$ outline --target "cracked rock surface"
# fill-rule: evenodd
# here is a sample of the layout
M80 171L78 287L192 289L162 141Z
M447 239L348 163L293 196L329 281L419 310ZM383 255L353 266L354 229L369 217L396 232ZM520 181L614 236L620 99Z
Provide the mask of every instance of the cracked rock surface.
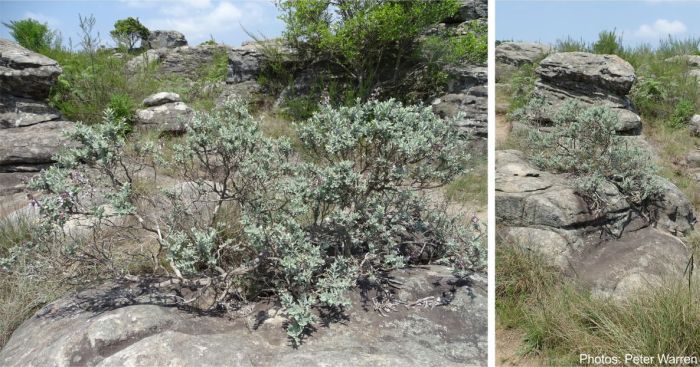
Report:
M109 366L396 366L404 365L439 366L472 366L487 365L487 304L485 274L476 274L467 279L455 279L445 266L425 266L394 271L391 276L402 284L382 312L375 311L373 299L378 295L374 289L355 290L352 294L353 305L341 316L335 315L332 322L316 325L316 331L298 348L292 348L285 336L283 313L273 304L249 304L234 314L208 315L171 307L175 290L155 291L146 280L105 285L47 305L18 328L0 354L0 366L72 366L76 365ZM321 318L330 321L330 315Z
M497 220L506 239L523 247L541 253L566 272L582 280L600 294L623 299L650 284L659 284L664 278L681 275L688 259L688 250L676 236L691 229L697 221L691 204L675 185L663 180L663 194L654 205L656 220L652 224L628 203L615 187L610 184L605 190L607 206L599 210L590 210L583 198L577 195L568 175L544 172L531 165L522 152L512 150L496 151L496 210Z

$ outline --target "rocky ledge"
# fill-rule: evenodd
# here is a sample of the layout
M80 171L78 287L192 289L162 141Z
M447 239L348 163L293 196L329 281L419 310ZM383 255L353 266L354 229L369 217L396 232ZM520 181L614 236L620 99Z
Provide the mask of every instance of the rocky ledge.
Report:
M208 315L173 307L170 302L179 291L154 290L154 281L135 281L106 285L47 305L18 328L0 354L0 366L58 366L81 365L104 366L331 366L468 366L486 365L487 347L487 304L485 276L477 274L468 279L455 279L446 267L427 266L396 271L390 275L397 286L392 300L380 297L374 289L367 287L352 292L353 306L341 313L321 315L323 321L298 349L291 347L284 331L285 317L275 304L249 304L220 315Z
M62 71L57 62L37 53L33 52L7 40L0 39L0 140L4 142L0 147L0 188L0 196L20 192L24 187L24 183L32 176L31 172L37 172L53 162L52 156L67 143L63 135L63 131L72 127L72 122L62 120L60 113L47 104L50 90Z
M645 287L659 284L670 277L681 276L689 258L688 250L677 236L692 229L697 221L692 205L679 189L668 181L661 179L664 188L660 198L650 208L655 219L652 223L628 202L612 184L606 190L606 207L595 211L590 209L584 199L578 195L567 175L544 172L532 166L521 152L512 150L496 151L496 205L497 221L505 240L542 254L567 273L582 280L600 294L622 299Z

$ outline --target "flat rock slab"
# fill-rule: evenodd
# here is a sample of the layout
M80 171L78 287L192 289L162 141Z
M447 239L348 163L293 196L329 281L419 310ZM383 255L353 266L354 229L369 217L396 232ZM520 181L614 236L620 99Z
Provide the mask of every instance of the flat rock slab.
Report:
M601 242L596 246L589 246L586 251L571 261L575 272L579 278L592 287L601 296L611 296L617 299L625 299L642 290L661 285L672 278L680 278L689 259L689 252L682 242L678 238L651 227L627 233L618 239Z
M44 168L39 165L53 163L53 156L68 144L68 139L64 136L64 132L74 126L72 122L57 120L20 128L12 128L0 129L0 139L3 143L0 146L0 172L9 172L27 170L31 170L32 166L36 166L35 171Z
M433 307L418 305L407 307L399 303L396 312L390 311L383 315L373 310L372 301L354 291L352 295L353 305L339 322L316 326L316 331L297 349L291 347L284 331L284 320L273 305L258 304L236 317L206 316L167 306L142 283L111 284L48 305L17 329L0 354L0 366L57 366L80 365L105 366L338 366L486 366L487 344L487 303L485 277L477 274L470 280L458 280L450 275L449 269L438 265L396 271L393 275L405 285L395 296L407 305L426 296L445 301Z
M171 307L146 287L145 283L114 284L91 290L46 306L18 328L0 354L0 366L59 366L80 365L103 366L325 366L485 366L487 353L487 302L484 275L475 275L469 280L458 280L450 275L449 269L438 265L394 271L395 278L403 283L403 288L395 294L397 299L408 304L426 297L444 300L442 304L431 307L398 305L395 312L387 312L384 316L373 310L372 301L355 292L351 295L353 303L340 321L316 326L316 331L297 349L291 347L284 331L284 318L279 315L274 305L256 304L238 317L206 316Z
M0 95L0 129L5 128L12 128L28 126L61 118L60 113L55 109L47 105L45 102L22 98Z

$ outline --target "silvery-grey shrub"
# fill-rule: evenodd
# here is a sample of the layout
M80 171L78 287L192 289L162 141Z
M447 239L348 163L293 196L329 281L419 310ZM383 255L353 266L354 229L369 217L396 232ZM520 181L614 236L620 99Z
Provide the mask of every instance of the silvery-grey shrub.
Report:
M43 172L31 185L44 193L36 202L45 221L39 241L58 248L71 246L73 252L95 257L94 246L65 239L66 225L78 215L90 219L87 223L95 231L118 222L121 230L136 232L155 241L157 249L150 253L155 271L171 274L183 281L200 280L214 291L218 308L261 296L277 296L289 317L288 334L296 343L317 318L314 307L341 309L349 305L348 291L361 278L378 284L388 271L412 264L441 263L451 265L459 277L485 265L485 239L462 218L447 216L445 207L428 200L425 191L446 184L465 171L469 157L450 120L441 120L428 107L404 106L395 100L358 102L354 106L334 108L325 104L307 121L297 124L298 135L305 151L303 156L293 150L288 139L274 139L264 135L259 122L250 115L242 101L234 100L212 113L196 113L181 141L168 154L152 141L127 145L127 124L107 110L102 124L91 126L79 125L70 135L77 144L57 157L59 164ZM164 171L178 179L177 185L158 178ZM98 252L108 263L110 254ZM144 181L156 188L146 191Z
M660 192L660 185L655 174L657 170L650 155L628 139L617 134L618 115L607 107L585 107L574 101L568 101L556 112L551 126L540 126L530 131L528 138L533 154L534 163L546 170L569 173L580 193L590 200L593 205L599 208L605 205L606 187L612 185L633 204L642 205ZM538 111L518 111L515 116L527 117L538 116ZM523 110L546 108L534 102Z

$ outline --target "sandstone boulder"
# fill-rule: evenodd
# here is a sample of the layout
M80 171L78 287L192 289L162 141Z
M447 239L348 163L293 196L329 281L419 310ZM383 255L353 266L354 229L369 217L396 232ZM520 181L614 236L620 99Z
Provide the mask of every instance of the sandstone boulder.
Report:
M395 295L394 302L404 302L393 311L385 311L383 316L372 308L372 300L377 294L373 289L352 292L353 306L346 310L342 318L332 315L322 316L324 323L315 326L315 332L298 348L291 348L284 331L285 313L275 304L245 304L240 309L221 316L202 315L169 306L174 294L153 287L147 281L127 282L103 286L53 303L43 308L18 328L0 354L0 364L4 366L66 366L70 365L121 366L377 366L415 365L428 366L486 366L487 344L487 308L486 287L483 276L478 274L467 280L453 278L447 268L437 265L392 272L392 277L404 285Z
M144 106L148 107L152 107L161 105L169 103L181 102L181 98L178 94L170 92L160 92L147 97L143 102Z
M237 49L232 49L228 55L228 73L226 82L230 84L234 84L252 80L255 80L259 74L263 58L263 54L258 50L253 47L245 47Z
M167 48L174 48L188 45L187 41L185 37L182 33L176 31L170 30L154 30L156 31L151 31L146 43L147 46L152 49Z
M47 98L51 87L55 82L62 71L57 62L47 57L24 48L17 44L8 40L0 39L0 95L9 95L17 97L42 100Z
M60 119L60 113L55 109L49 106L43 101L5 95L0 95L0 129L7 128L15 128L28 126L54 120Z
M136 111L134 124L139 128L172 133L181 133L186 131L186 124L191 120L194 115L194 111L184 103L179 101L179 95L172 93L163 92L152 95L144 100L144 105L150 106L144 109L140 109Z
M479 19L488 18L488 0L459 0L460 5L457 13L453 16L446 20L446 22L451 23L459 23L472 20Z
M552 50L550 46L538 43L522 42L505 42L498 45L495 50L497 63L515 66L520 66L524 64L530 64L550 53Z
M486 86L488 81L488 72L487 67L483 66L467 65L449 65L444 68L449 77L447 83L447 91L451 93L462 93L469 90L471 88L477 86Z
M22 174L16 175L12 172L36 172L53 162L52 157L68 143L62 132L72 127L73 123L61 119L60 113L46 103L50 89L62 71L56 62L44 56L26 49L12 42L0 38L0 138L3 142L0 146L0 172L4 173L2 179L3 183L1 191L7 193L17 192L23 188L26 177Z
M700 168L700 149L695 149L697 150L692 151L687 155L686 160L690 168Z
M689 124L689 129L691 133L691 135L698 137L700 137L700 115L694 115L691 119L690 123Z
M64 131L72 127L74 123L58 120L51 121L22 128L0 129L0 139L4 140L0 147L0 172L37 171L54 162L52 157L62 148L68 145L68 141L64 135Z
M651 227L647 227L636 231L631 231L618 239L614 239L586 247L580 254L571 258L570 263L574 273L578 275L579 279L592 288L597 296L623 300L650 288L661 286L670 281L688 281L682 279L684 270L690 255L681 239Z
M552 54L541 61L537 70L537 74L542 82L550 85L559 87L565 90L587 95L594 95L599 92L604 95L625 96L630 90L636 78L634 68L626 61L615 55L600 55L581 52L566 52Z
M153 64L157 64L161 59L161 55L165 54L165 50L161 49L150 49L145 52L135 57L127 62L126 68L129 73L135 73L144 69Z
M580 278L600 295L624 298L641 289L681 274L688 259L688 252L677 236L692 229L696 222L692 205L674 184L660 178L663 188L661 195L649 208L655 218L651 223L626 201L625 197L613 186L604 187L603 192L606 207L593 211L571 185L571 178L563 174L554 174L540 170L529 163L522 152L510 150L496 151L496 216L504 239L525 248L542 254L554 264L573 276Z
M642 126L641 119L635 112L627 95L636 79L633 67L627 62L615 55L600 55L581 52L554 53L541 61L536 71L538 78L533 96L543 99L547 107L543 117L544 121L551 121L555 113L566 101L574 100L585 106L604 106L610 108L618 114L619 122L617 133L624 135L637 135L641 133Z

